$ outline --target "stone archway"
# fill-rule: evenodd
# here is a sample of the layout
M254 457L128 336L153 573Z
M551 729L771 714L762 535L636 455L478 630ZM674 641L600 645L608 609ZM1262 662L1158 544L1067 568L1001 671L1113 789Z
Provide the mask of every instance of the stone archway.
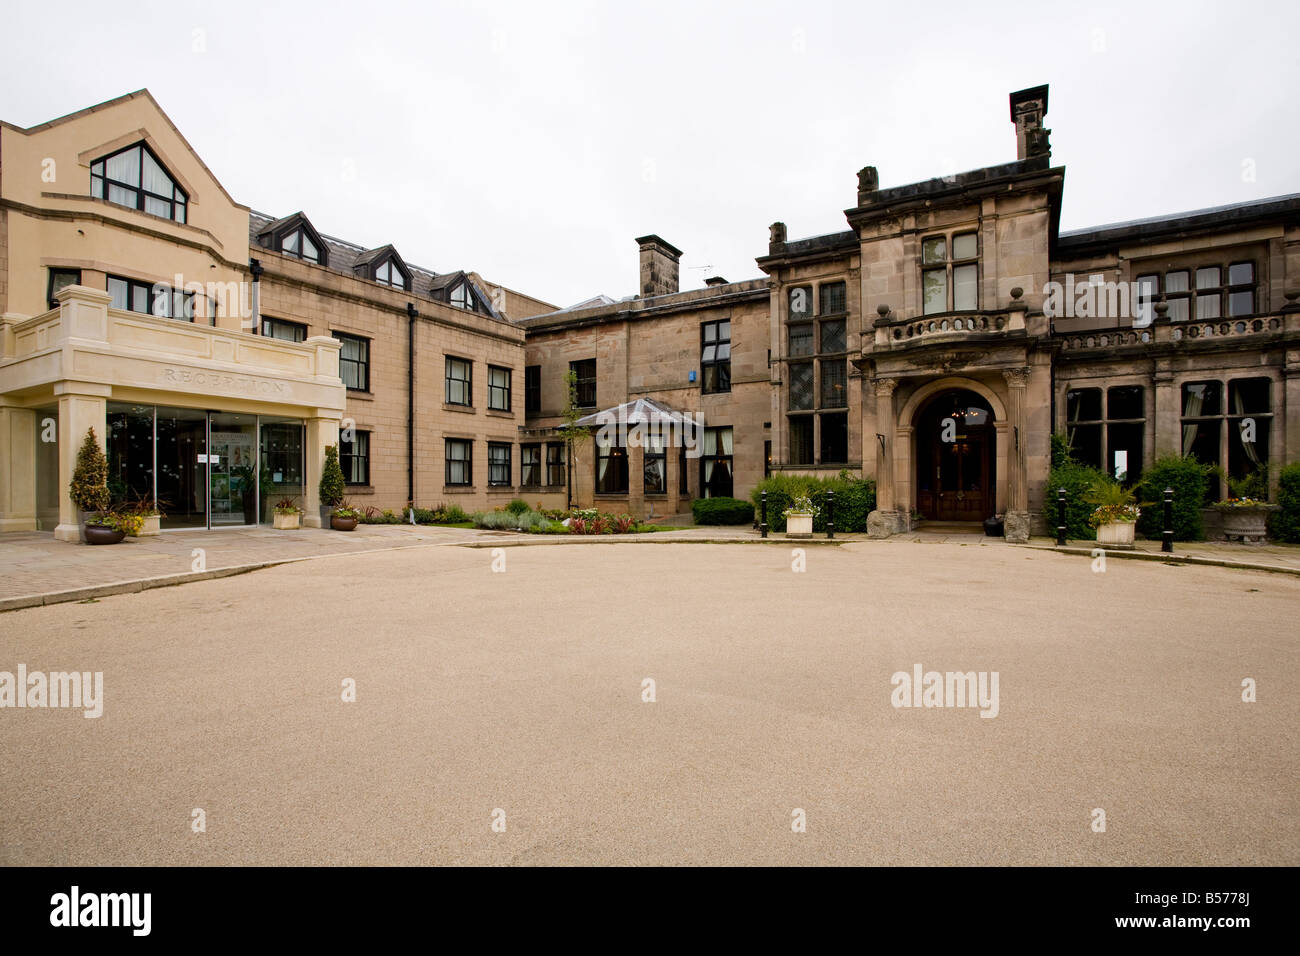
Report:
M917 508L917 479L916 422L923 409L940 394L953 391L964 391L973 393L985 402L993 413L991 458L993 475L993 511L1005 512L1007 499L1008 451L1008 413L1004 395L984 381L966 376L946 376L923 383L912 392L901 406L895 420L896 434L894 445L896 452L893 474L899 513L909 517Z

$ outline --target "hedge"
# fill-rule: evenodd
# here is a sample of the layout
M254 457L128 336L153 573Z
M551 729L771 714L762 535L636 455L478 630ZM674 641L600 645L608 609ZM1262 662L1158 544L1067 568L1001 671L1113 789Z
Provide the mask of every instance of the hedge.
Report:
M740 525L753 523L754 508L749 502L729 497L696 498L692 503L692 511L696 525Z
M1150 540L1159 540L1163 532L1163 504L1165 487L1173 489L1172 522L1175 541L1203 541L1205 536L1202 512L1212 467L1199 463L1195 458L1172 455L1158 459L1143 474L1138 493L1142 514L1138 522L1138 531Z
M1095 507L1085 500L1085 495L1095 482L1106 479L1106 474L1098 469L1072 460L1067 457L1064 462L1050 471L1045 496L1043 514L1050 532L1054 535L1059 525L1058 493L1061 488L1066 489L1066 538L1076 540L1096 540L1096 531L1087 522Z
M1280 469L1276 504L1280 505L1280 510L1272 514L1270 522L1270 533L1275 539L1293 543L1300 543L1300 462L1295 462Z
M827 518L826 491L834 491L834 518L836 530L846 532L866 532L868 514L875 508L875 484L873 479L856 477L844 469L837 477L829 478L807 475L774 475L760 482L750 495L756 512L760 508L762 492L767 491L767 520L770 530L783 533L787 527L784 512L793 499L801 495L808 495L817 510L813 524L814 532L825 532Z

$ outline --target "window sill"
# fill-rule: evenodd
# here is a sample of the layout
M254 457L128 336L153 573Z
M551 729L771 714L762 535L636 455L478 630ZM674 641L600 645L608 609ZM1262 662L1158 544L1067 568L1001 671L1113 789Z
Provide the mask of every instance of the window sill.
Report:
M515 416L513 412L509 410L489 409L485 412L488 416L501 418L514 419Z
M452 412L474 414L476 409L470 405L462 405L444 402L442 405L443 410Z
M345 484L346 493L350 494L366 496L376 494L375 488L371 485L365 485Z
M620 498L624 498L628 497L630 493L627 491L622 491L618 492L597 492L593 494L595 498L613 499Z
M368 390L347 388L346 393L346 397L351 400L372 401L375 399L374 393Z
M443 494L470 494L475 493L476 489L473 485L443 485Z
M514 486L508 485L489 485L487 489L488 493L514 493L516 490Z

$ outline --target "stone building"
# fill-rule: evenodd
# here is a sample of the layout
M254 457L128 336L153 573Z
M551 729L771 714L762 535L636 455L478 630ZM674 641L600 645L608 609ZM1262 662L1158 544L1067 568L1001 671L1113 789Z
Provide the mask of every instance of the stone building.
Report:
M718 284L687 294L676 290L676 250L657 236L642 238L641 295L622 302L604 300L526 321L528 364L540 370L543 407L528 412L529 427L555 424L564 369L594 358L594 409L652 396L731 430L737 496L746 496L764 470L830 475L846 469L875 478L879 499L869 527L876 536L897 533L922 521L975 522L1001 514L1011 541L1042 531L1052 432L1068 433L1075 456L1132 482L1158 456L1190 453L1236 477L1266 467L1274 483L1279 464L1300 459L1300 195L1065 233L1058 230L1065 169L1051 164L1045 85L1010 95L1017 150L1016 161L919 183L881 189L876 168L863 168L843 232L791 241L782 222L773 224L767 253L756 260L767 281ZM730 392L710 395L694 377L706 364L708 324L730 317L729 347L736 362ZM583 462L574 490L581 504L603 499L589 488L599 466ZM707 493L700 468L686 468L682 497ZM642 504L635 473L626 494L629 508Z
M265 521L272 500L293 495L319 523L315 489L326 445L338 444L353 503L384 508L457 502L467 510L501 507L515 496L546 507L587 506L654 516L684 511L696 496L746 496L768 472L869 475L879 488L870 533L892 535L922 522L976 522L1000 514L1014 542L1042 528L1052 433L1067 433L1076 457L1132 481L1159 456L1189 453L1238 477L1300 458L1300 195L1069 232L1059 231L1065 168L1052 165L1045 85L1010 95L1016 160L920 183L882 188L876 167L860 169L841 232L794 240L775 222L755 279L680 289L680 250L657 235L641 236L636 293L620 300L601 295L563 310L462 269L438 272L412 264L393 245L365 246L323 235L302 211L277 219L233 201L146 91L28 129L0 123L0 530L48 529L74 538L77 520L66 494L78 443L91 426L107 446L116 490L165 499L168 527L235 527ZM561 430L570 374L593 436L568 453Z
M253 212L230 197L146 90L32 128L0 127L0 530L46 530L75 541L78 519L66 494L80 441L91 427L108 453L111 487L118 497L154 497L164 506L163 529L236 527L268 521L274 500L290 496L304 506L307 525L321 523L316 493L326 447L337 443L352 503L398 509L407 501L461 503L467 511L504 504L515 492L524 332L511 320L554 307L464 271L436 273L407 262L390 244L369 249L321 234L302 212L278 219Z

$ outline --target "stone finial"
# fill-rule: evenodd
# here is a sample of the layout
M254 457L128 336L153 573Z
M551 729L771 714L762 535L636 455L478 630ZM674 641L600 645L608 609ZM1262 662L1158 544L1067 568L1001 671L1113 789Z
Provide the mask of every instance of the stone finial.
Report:
M889 305L882 303L877 308L878 318L873 321L873 327L887 326L890 322L891 309Z
M1008 306L1008 310L1013 311L1026 311L1028 307L1027 303L1022 300L1023 292L1023 288L1018 286L1011 288L1010 293L1012 300Z
M787 240L787 232L786 225L782 222L773 222L770 227L769 251L774 254L778 247L784 244Z
M871 201L873 194L877 191L879 182L878 169L873 166L864 166L858 173L858 205L864 205Z
M1162 296L1155 304L1154 308L1156 315L1153 321L1157 323L1163 323L1168 322L1168 314L1169 306Z

